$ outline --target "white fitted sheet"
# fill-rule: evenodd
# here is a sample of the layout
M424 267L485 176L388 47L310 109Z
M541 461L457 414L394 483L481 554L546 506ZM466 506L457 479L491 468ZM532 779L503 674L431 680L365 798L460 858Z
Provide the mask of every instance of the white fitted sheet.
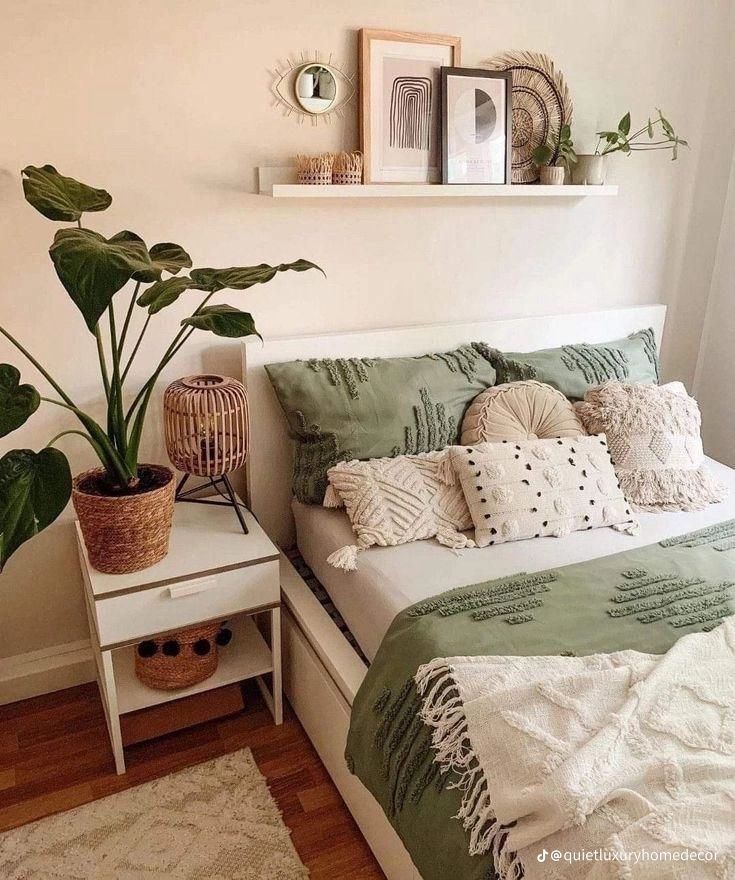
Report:
M484 548L453 551L430 539L393 547L373 547L359 554L357 571L350 572L338 571L326 563L327 556L338 548L356 541L346 512L293 502L298 544L302 556L325 588L368 658L373 660L382 639L396 614L410 605L446 590L524 571L532 572L609 555L639 546L643 546L735 517L735 470L708 459L713 475L731 489L726 499L699 512L639 513L641 528L639 535L629 536L607 528L576 532L564 538L548 537L507 543Z

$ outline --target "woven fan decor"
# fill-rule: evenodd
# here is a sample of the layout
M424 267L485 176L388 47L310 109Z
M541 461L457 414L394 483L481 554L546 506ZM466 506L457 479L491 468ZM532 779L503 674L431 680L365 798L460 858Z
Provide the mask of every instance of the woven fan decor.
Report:
M559 133L562 125L571 123L573 107L570 94L563 76L549 56L540 53L526 52L507 52L483 62L484 66L494 70L511 70L512 77L512 183L532 183L539 179L539 170L532 158L533 151L539 146L548 142L552 145L558 144ZM555 162L558 156L555 151L550 164Z

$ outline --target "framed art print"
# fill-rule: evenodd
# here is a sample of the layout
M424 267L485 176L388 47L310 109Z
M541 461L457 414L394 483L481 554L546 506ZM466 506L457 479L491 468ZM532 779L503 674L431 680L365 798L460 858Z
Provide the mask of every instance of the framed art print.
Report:
M508 71L497 71L443 66L441 74L442 114L442 182L446 184L510 184L512 152L512 74Z
M361 145L364 158L364 183L426 183L439 182L441 178L441 107L440 96L442 67L452 67L460 64L460 41L458 37L380 30L362 29L360 33L361 127Z

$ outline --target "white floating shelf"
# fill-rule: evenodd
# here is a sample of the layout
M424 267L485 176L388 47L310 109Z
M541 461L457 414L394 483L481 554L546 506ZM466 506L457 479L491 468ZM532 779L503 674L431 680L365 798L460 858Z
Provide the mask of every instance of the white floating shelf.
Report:
M229 645L219 650L219 663L214 675L202 682L186 688L172 691L154 690L143 684L135 674L135 646L129 646L113 651L113 661L120 715L166 702L172 701L214 688L223 686L272 672L272 655L252 617L242 616L232 619L229 624L233 632L233 638Z
M554 186L534 184L525 185L423 184L314 185L301 185L294 182L295 172L294 168L259 167L259 194L279 198L339 199L392 198L522 198L578 198L618 196L618 185L591 186L575 185Z

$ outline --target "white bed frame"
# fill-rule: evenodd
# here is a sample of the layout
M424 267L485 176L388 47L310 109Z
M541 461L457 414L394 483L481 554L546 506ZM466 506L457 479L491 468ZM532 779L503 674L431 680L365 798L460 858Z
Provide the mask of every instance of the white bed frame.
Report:
M264 345L248 342L243 345L243 371L251 409L251 450L247 466L248 503L267 533L284 548L294 545L295 537L291 508L291 444L287 436L286 422L264 369L265 364L312 358L408 356L449 349L479 339L503 350L531 350L575 342L601 342L617 338L646 327L653 327L660 346L666 311L663 304L585 313L468 323L442 324L270 340ZM281 582L285 606L283 623L284 685L288 699L389 880L421 880L407 852L375 800L346 767L343 756L353 700L367 670L364 664L285 556L281 556Z

